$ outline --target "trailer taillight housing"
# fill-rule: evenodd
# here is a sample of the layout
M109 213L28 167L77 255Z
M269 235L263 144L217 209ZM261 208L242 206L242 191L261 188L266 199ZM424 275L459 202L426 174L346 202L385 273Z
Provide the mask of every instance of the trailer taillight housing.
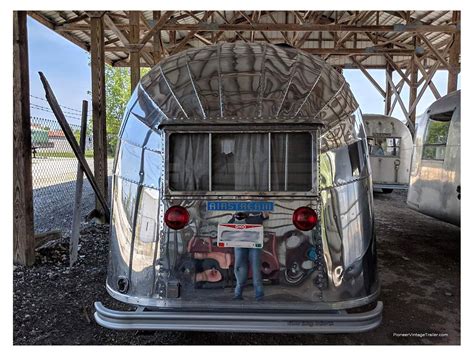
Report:
M300 230L304 231L308 231L312 229L316 226L318 219L316 212L312 209L308 207L300 207L294 211L293 216L293 222L294 226Z
M190 218L189 213L186 208L178 205L174 205L176 206L172 206L165 212L164 219L165 222L168 227L175 230L179 230L185 227L188 223Z

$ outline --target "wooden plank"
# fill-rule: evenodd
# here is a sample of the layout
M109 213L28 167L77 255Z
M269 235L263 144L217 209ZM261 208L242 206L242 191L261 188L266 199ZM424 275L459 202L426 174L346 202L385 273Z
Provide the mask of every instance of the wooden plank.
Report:
M89 52L90 48L90 47L87 43L83 42L74 36L66 32L57 32L55 24L45 17L41 13L40 11L28 11L28 15L48 28L58 33L61 36L75 44L81 48ZM81 25L90 29L90 25L86 24L88 25Z
M107 161L106 112L105 81L104 48L104 24L103 20L107 15L101 17L95 17L91 18L91 70L92 92L93 133L94 157L94 173L97 183L100 192L106 201L108 196ZM101 213L105 213L98 198L96 198L96 209Z
M407 121L410 121L409 118L408 112L404 104L396 87L392 80L393 79L388 76L386 78L391 87L396 99L398 102Z
M14 263L25 265L33 265L35 261L35 248L33 206L32 177L31 138L30 105L28 47L27 24L26 18L28 14L24 11L13 11L13 18L13 178L13 257Z
M431 79L430 78L428 74L425 70L422 64L416 55L415 57L414 55L415 64L416 64L424 79L424 80L428 82L430 84L428 84L432 92L436 99L439 99L441 96L435 85ZM417 84L420 85L420 83Z
M459 32L459 28L454 25L425 25L415 24L375 25L359 25L308 23L281 23L277 24L267 23L250 24L246 23L234 24L224 24L208 23L190 24L173 22L169 22L164 24L160 23L157 29L171 31L269 31L284 31L305 32L309 31L340 32L375 32L385 33L390 32L399 34L408 33L450 33ZM55 27L55 31L72 31L76 30L85 31L91 31L90 25L80 24L66 24ZM153 36L155 32L153 27L142 39L141 44L145 44ZM127 25L117 24L117 28L122 29L126 29Z
M446 60L433 45L430 40L426 38L423 34L419 33L417 36L422 39L424 43L428 46L431 51L440 62L446 67L447 67L450 73L454 73L454 69L450 66Z
M461 32L453 34L453 42L449 52L449 64L453 69L452 73L451 70L448 75L448 85L447 92L449 93L453 91L457 90L458 77L460 70L460 61L459 63L461 40L460 42ZM460 15L461 17L460 11L453 11L452 21L460 26Z
M389 83L388 79L386 79L386 86L385 93L386 91L385 99L385 103L384 114L387 115L389 114L391 106L391 100L392 96L391 87ZM386 76L391 78L392 80L393 74L393 69L388 63L387 65L386 72Z
M336 55L359 55L382 56L388 55L393 56L402 56L411 57L414 51L410 49L383 48L377 47L355 48L332 48L300 48L300 49L312 54L323 55L327 54ZM126 47L122 46L115 46L105 47L104 52L127 52L131 50L132 44ZM147 45L142 48L140 52L153 53L154 47ZM197 37L198 35L194 33L194 37Z
M142 44L146 44L158 31L162 30L164 25L168 20L170 17L174 12L175 11L166 11L155 24L143 37L140 41L139 43Z
M422 97L425 91L432 79L437 70L437 68L440 64L440 62L437 62L433 68L431 69L431 73L429 74L427 79L426 79L424 84L422 88L417 94L413 103L410 101L409 113L410 117L412 117L416 115L416 107L419 101Z
M80 163L78 163L76 178L75 195L73 214L73 222L71 231L71 235L69 247L69 262L70 268L76 262L78 253L78 248L80 228L82 205L83 176L83 171ZM87 123L88 107L88 103L85 99L82 103L82 111L79 144L80 153L84 155L86 145Z
M412 59L411 66L410 80L409 101L409 120L413 123L413 127L415 126L416 116L416 110L417 96L418 84L417 86L418 78L418 68L415 63L415 59ZM416 41L416 37L415 36L414 41Z
M389 25L356 25L334 24L307 23L299 24L285 23L287 24L274 24L268 23L250 24L246 23L238 24L214 24L210 23L188 24L172 23L170 22L163 25L161 29L166 30L181 31L185 30L190 31L194 30L199 31L249 31L253 30L258 31L294 31L298 32L303 31L320 31L343 32L351 31L352 32L400 32L415 33L438 32L443 32L450 33L459 31L456 25L423 25L413 24L405 25L401 24Z
M45 91L47 100L64 134L83 170L90 182L104 212L106 218L108 221L110 217L110 213L107 202L101 193L96 180L85 158L81 152L78 144L73 133L51 88L47 80L42 72L38 72Z
M114 22L108 15L109 14L105 14L103 17L103 22L110 30L114 32L114 33L127 48L130 44L130 41L126 34L121 31ZM143 53L142 56L149 65L153 65L154 64L153 59L149 53ZM129 51L133 51L141 49L140 48L141 43L136 44L132 45L133 48L129 48L128 52ZM91 38L92 36L92 31L91 33Z
M353 62L362 72L367 78L374 86L381 95L385 98L386 94L385 92L380 86L377 82L364 67L361 63L354 58L350 57L350 58Z
M161 31L157 30L154 35L153 38L153 44L152 51L154 62L154 64L157 64L160 60L162 56L162 42ZM157 23L161 16L161 11L153 11L153 19L155 24Z
M384 55L386 60L391 66L391 67L397 71L397 72L406 83L408 84L410 83L410 79L403 73L397 64L396 64L388 53L385 53ZM411 51L411 55L413 55L413 51Z
M134 51L130 51L130 67L131 89L132 94L140 79L140 53L135 49ZM139 40L139 34L140 12L138 11L130 11L129 14L130 32L129 30L130 45L138 44Z
M184 49L184 48L191 38L193 38L197 31L190 31L180 42L170 53L170 55L177 53ZM212 15L213 11L207 11L204 15L201 21L207 21L208 18Z

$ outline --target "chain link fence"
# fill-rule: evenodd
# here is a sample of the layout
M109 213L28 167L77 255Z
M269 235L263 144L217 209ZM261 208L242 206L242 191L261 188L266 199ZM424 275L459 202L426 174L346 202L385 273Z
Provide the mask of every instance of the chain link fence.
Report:
M64 235L70 235L72 223L78 161L59 124L55 119L31 116L32 163L33 195L35 234L58 230ZM95 206L95 195L89 182L84 175L82 202L81 221ZM89 133L86 137L85 157L92 171L93 169L93 142L92 137ZM79 142L80 130L80 125L69 122L71 129ZM112 166L112 159L108 159L109 176ZM32 104L31 110L38 111L38 105ZM47 107L41 106L42 110L47 111ZM72 114L68 113L69 118L72 118Z

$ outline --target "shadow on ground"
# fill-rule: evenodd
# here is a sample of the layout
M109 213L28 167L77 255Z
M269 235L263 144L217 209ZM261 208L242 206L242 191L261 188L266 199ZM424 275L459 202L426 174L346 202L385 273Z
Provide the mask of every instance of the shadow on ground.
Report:
M375 211L379 264L379 273L382 283L380 299L384 302L383 324L373 331L357 334L311 335L240 333L223 333L148 331L113 331L98 326L93 319L93 303L99 300L109 307L121 308L120 304L108 296L104 286L106 274L108 235L107 227L90 225L81 232L79 263L72 268L67 267L67 240L37 255L37 265L29 268L16 266L14 270L14 344L224 344L283 344L287 345L316 344L460 344L460 229L408 209L405 203L406 193L395 192L391 194L375 194Z

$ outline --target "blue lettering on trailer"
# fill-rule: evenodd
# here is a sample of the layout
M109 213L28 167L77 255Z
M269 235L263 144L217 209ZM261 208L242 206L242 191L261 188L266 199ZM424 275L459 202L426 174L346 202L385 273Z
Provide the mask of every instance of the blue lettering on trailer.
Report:
M235 202L229 201L207 201L207 210L210 211L253 211L257 212L268 211L274 211L274 202L253 201L245 202L233 201Z

